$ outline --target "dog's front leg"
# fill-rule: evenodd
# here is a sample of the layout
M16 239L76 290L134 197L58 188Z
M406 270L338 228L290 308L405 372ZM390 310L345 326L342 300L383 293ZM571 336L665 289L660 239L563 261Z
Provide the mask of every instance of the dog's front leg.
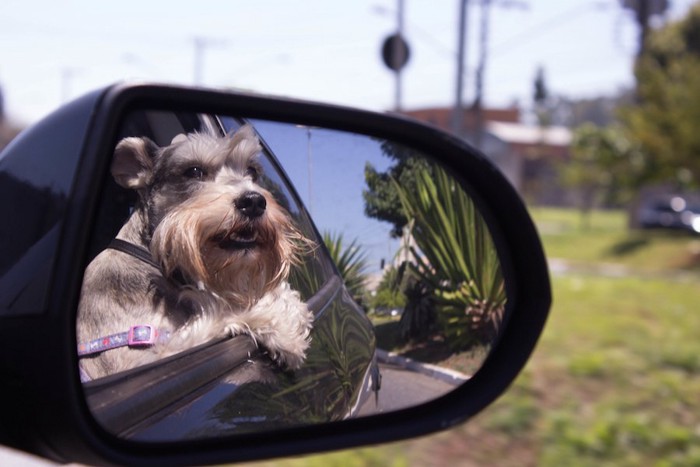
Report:
M248 310L240 314L225 327L232 334L249 334L257 343L265 348L279 365L291 369L297 369L304 363L307 351L310 345L310 333L312 326L313 317L305 303L301 301L297 292L291 290L287 284L283 284L275 290L267 294Z

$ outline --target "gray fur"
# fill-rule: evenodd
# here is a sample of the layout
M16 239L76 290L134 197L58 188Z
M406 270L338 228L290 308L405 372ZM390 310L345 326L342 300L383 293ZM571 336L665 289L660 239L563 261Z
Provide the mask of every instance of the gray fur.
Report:
M233 135L220 137L198 134L177 136L169 147L159 148L145 138L127 138L117 145L111 171L117 183L138 193L139 200L133 213L116 237L150 250L159 267L155 267L120 251L108 249L99 254L86 268L78 314L77 327L78 341L84 342L128 330L130 326L148 324L173 333L167 342L147 348L118 348L81 359L81 368L93 379L145 364L227 334L247 333L267 349L279 363L297 369L303 362L309 345L312 316L296 291L291 290L286 280L290 265L295 262L303 239L271 195L256 184L254 178L259 167L254 156L261 149L252 128L246 126ZM243 194L252 192L262 194L268 202L264 214L253 219L241 214L236 202ZM245 241L251 247L230 246Z

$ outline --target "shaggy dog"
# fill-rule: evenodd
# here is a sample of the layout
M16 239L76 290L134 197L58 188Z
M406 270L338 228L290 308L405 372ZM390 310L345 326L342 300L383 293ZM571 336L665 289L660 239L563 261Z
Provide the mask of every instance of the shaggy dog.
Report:
M110 246L96 257L86 269L78 312L77 329L81 371L84 380L97 378L148 363L224 335L248 334L283 367L296 369L304 362L313 316L287 282L289 271L308 242L294 226L287 213L258 182L262 174L257 158L262 148L251 126L244 126L233 134L224 137L201 133L177 135L169 146L161 148L146 138L124 138L116 147L111 169L115 181L123 187L137 191L138 200L133 212Z

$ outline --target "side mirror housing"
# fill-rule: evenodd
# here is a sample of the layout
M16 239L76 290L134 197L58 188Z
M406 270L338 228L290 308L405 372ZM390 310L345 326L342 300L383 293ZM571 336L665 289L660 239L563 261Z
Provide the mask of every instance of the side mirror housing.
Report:
M92 93L68 105L23 133L0 156L0 191L7 201L2 215L14 219L0 229L3 255L0 279L0 369L3 379L0 391L0 439L6 445L62 462L177 465L218 463L303 454L397 440L446 429L472 417L503 393L526 364L546 321L552 299L545 256L533 223L516 191L489 159L465 142L439 130L404 118L333 106L241 94L158 85L116 85ZM127 392L127 385L119 384L92 391L81 382L76 344L76 318L85 268L94 254L91 250L115 146L123 136L129 115L146 110L187 115L214 115L220 123L224 117L273 122L357 134L368 140L389 141L418 152L445 170L470 197L488 227L500 264L507 300L501 329L480 369L464 383L428 402L394 411L313 424L217 436L200 439L145 441L117 434L102 423L87 401L98 392L102 404ZM119 420L130 420L127 414L119 412Z

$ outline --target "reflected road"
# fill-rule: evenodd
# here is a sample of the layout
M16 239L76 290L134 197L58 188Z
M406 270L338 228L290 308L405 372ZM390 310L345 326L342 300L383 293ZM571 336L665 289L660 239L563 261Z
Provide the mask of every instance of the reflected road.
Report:
M455 388L454 384L429 375L386 364L380 364L382 379L382 385L377 402L373 396L367 401L358 414L362 416L393 411L423 403L436 398Z

